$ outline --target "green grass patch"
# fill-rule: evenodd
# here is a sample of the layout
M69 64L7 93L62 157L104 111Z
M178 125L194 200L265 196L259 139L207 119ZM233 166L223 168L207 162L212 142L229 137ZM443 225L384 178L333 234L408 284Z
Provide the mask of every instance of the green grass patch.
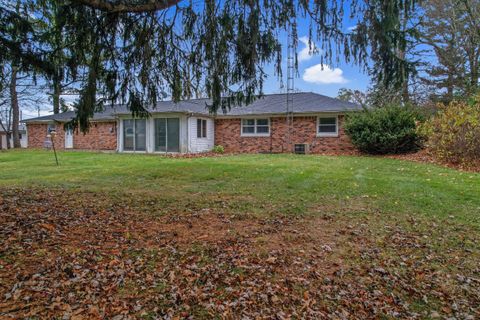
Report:
M140 203L146 199L155 199L152 204L144 203L145 209L161 215L164 208L177 207L183 210L192 211L209 208L229 213L237 213L301 215L329 213L380 211L384 214L408 214L447 218L474 226L480 226L480 174L464 172L433 165L373 157L276 155L243 155L207 158L170 158L158 156L80 152L59 152L60 166L56 167L52 151L18 151L0 152L0 187L26 187L35 186L110 193L120 201L125 194L138 198Z

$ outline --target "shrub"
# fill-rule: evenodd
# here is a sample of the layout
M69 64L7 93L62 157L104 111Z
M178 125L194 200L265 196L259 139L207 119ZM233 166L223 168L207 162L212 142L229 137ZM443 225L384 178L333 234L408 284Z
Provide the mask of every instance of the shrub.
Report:
M419 149L421 145L421 136L417 133L416 124L420 117L418 113L410 107L392 105L379 108L370 109L348 115L346 119L345 128L346 133L350 136L352 142L360 151L372 154L394 154L411 152Z
M431 150L434 155L442 160L457 163L463 163L480 160L480 95L476 95L469 102L455 101L446 106L439 106L440 111L422 125L419 129L419 133L424 135L426 139L426 146Z
M224 152L225 151L223 146L221 145L215 145L213 148L213 152L216 153L223 154Z

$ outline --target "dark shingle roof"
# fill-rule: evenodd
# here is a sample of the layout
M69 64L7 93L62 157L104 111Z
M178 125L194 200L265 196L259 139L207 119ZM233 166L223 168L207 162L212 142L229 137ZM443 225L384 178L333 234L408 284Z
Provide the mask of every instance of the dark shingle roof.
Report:
M361 110L360 106L355 104L315 93L307 92L303 93L293 93L293 110L294 114L301 113L338 112L356 111ZM244 115L271 114L280 114L286 112L287 103L286 94L271 94L258 99L251 104L245 107L239 107L233 108L225 116Z
M67 122L73 119L75 115L75 111L69 111L61 113L44 116L28 119L21 121L26 123L31 122L45 122L54 121L63 122ZM93 119L95 121L110 120L110 121L115 119L114 108L110 107L106 107L104 111L95 113Z
M326 112L344 112L361 110L361 107L358 105L315 93L293 93L293 110L294 114L302 114ZM226 113L219 111L218 116L240 116L270 114L281 114L286 112L286 94L272 94L263 96L247 106L235 107ZM158 102L155 108L148 109L153 113L189 113L204 115L210 115L207 105L211 101L208 99L192 99L175 103L172 101L164 101ZM105 108L104 112L95 113L93 120L96 121L114 120L116 115L127 115L131 113L125 105L113 105ZM74 110L63 113L25 120L23 122L52 121L67 122L73 118L75 114Z
M191 100L186 100L175 103L172 101L162 101L158 102L155 108L149 108L148 111L152 113L192 113L196 114L209 115L207 105L211 101L208 99L189 99ZM132 112L128 110L125 105L119 105L114 107L115 109L115 114L121 115L130 114Z

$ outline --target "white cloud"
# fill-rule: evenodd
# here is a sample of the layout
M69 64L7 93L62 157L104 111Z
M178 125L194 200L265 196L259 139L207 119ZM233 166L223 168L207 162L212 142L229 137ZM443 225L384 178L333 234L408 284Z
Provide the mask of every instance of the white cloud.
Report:
M318 54L319 49L316 47L314 43L312 43L312 50L310 53L309 41L308 37L304 36L299 38L299 42L303 43L305 47L301 49L298 53L297 57L299 62L306 61L310 59L315 55Z
M343 77L343 71L339 68L333 69L327 66L321 64L317 64L311 67L306 68L303 74L303 80L307 82L319 84L339 84L348 82L348 80Z
M351 31L356 31L358 27L358 25L353 25L355 26L351 26L347 28L347 30L353 32Z

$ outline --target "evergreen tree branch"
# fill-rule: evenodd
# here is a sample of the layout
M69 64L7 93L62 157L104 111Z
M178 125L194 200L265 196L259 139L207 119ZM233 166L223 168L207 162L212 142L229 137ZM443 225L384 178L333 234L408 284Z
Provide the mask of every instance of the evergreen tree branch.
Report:
M124 1L84 0L73 0L74 2L96 9L107 12L114 13L136 13L157 11L164 10L177 4L182 0L155 0L133 1Z

